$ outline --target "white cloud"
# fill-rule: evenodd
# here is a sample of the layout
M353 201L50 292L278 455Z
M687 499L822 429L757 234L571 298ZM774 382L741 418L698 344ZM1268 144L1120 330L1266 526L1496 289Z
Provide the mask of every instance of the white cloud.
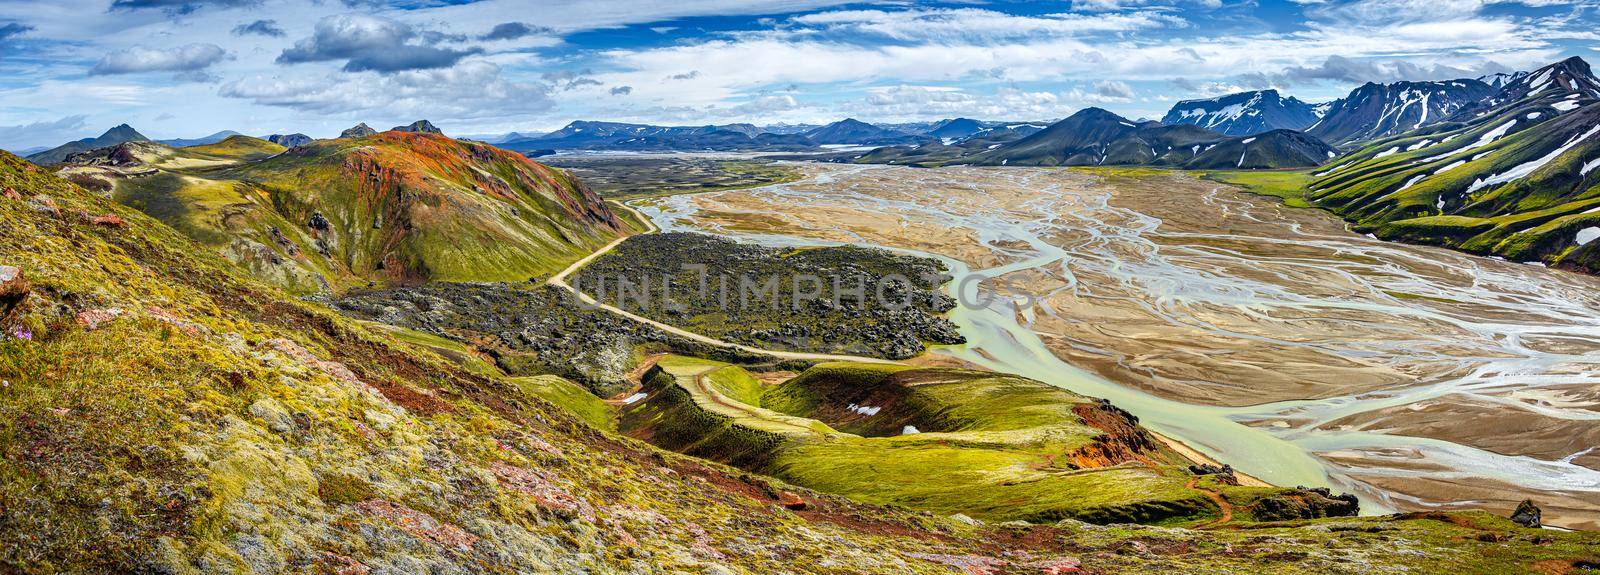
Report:
M383 75L373 73L296 76L256 76L230 82L221 87L219 94L225 97L244 99L259 105L287 108L304 112L349 116L364 113L395 119L428 116L434 121L524 115L550 110L552 106L548 86L539 83L517 82L503 77L499 66L485 61L467 61L450 68L409 71Z
M42 121L19 125L0 126L0 148L16 151L35 146L50 145L77 138L77 133L84 129L87 116L78 114L47 121Z
M1126 101L1131 100L1134 96L1134 91L1127 83L1113 80L1106 80L1097 82L1093 86L1093 93L1097 96L1108 99L1110 101Z
M295 64L311 62L345 61L344 70L348 72L374 71L388 73L410 70L446 68L454 65L467 56L483 52L480 48L459 49L440 47L435 44L450 38L438 32L423 30L393 19L356 14L341 14L319 20L312 36L296 42L294 46L283 51L277 59L280 64Z
M833 11L799 16L790 20L794 24L809 27L812 33L826 33L835 37L852 36L856 42L876 36L897 40L968 41L990 41L1041 36L1071 37L1087 35L1185 26L1186 22L1177 16L1158 12L1141 12L1110 14L1085 14L1065 13L1034 16L1019 16L991 10L964 8L890 11L878 10Z
M184 72L189 73L200 72L231 57L224 49L214 44L203 44L195 43L169 49L157 49L138 46L122 51L105 55L89 72L90 75L109 75L154 72Z

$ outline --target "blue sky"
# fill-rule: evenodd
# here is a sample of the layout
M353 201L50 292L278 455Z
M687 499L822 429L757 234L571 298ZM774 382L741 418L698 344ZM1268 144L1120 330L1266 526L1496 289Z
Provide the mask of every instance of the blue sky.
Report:
M195 137L227 128L255 135L298 132L326 138L361 120L381 129L426 117L454 135L549 131L577 118L693 125L713 123L818 123L849 117L890 123L961 116L989 119L1056 119L1091 105L1133 117L1158 117L1176 101L1271 86L1307 101L1333 100L1362 82L1469 77L1489 72L1531 68L1573 55L1594 59L1600 0L1108 0L924 2L847 2L824 0L478 0L5 0L0 3L0 148L23 149L91 136L124 121L154 138Z

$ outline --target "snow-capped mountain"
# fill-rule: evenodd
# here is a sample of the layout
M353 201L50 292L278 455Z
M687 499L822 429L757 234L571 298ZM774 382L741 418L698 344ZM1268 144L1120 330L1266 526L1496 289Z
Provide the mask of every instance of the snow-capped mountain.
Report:
M1502 88L1508 84L1527 76L1530 72L1522 71L1489 74L1476 79L1496 89Z
M1498 93L1484 101L1481 107L1487 109L1506 103L1519 101L1528 98L1538 98L1543 99L1553 97L1560 101L1574 94L1587 98L1600 98L1600 80L1594 76L1588 64L1580 58L1574 57L1521 75L1503 86Z
M1166 125L1156 122L1137 123L1100 108L1087 108L1030 136L1000 145L955 163L1024 166L1152 165L1200 169L1262 169L1315 166L1334 156L1334 149L1317 140L1289 130L1275 130L1246 137L1223 135L1202 127L1184 124Z
M1448 81L1424 82L1401 82L1390 84L1369 83L1357 88L1345 98L1331 103L1326 115L1306 130L1308 134L1336 146L1388 137L1440 122L1465 108L1471 107L1495 94L1495 88L1478 79L1460 79Z
M1444 245L1519 261L1530 261L1600 273L1600 232L1600 201L1592 193L1600 181L1600 84L1584 61L1573 57L1510 80L1498 93L1436 125L1367 144L1335 161L1332 167L1314 174L1310 198L1383 238Z
M1169 125L1184 124L1195 125L1230 136L1248 136L1279 129L1302 130L1315 123L1321 116L1316 105L1309 104L1292 97L1284 98L1275 90L1270 90L1236 93L1212 99L1182 101L1175 105L1160 122Z

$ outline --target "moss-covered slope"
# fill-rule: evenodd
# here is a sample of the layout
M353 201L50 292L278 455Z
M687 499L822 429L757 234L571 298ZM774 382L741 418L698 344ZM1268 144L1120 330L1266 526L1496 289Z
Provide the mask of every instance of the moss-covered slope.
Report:
M1600 101L1600 85L1582 60L1572 59L1545 67L1512 83L1482 107L1467 110L1448 122L1372 143L1334 162L1333 168L1316 173L1305 197L1353 221L1357 228L1383 238L1447 246L1519 261L1531 261L1592 272L1600 269L1600 244L1590 244L1600 233L1600 171Z
M640 393L648 394L622 409L621 430L663 447L768 473L787 481L871 503L901 505L948 515L959 513L984 519L1049 522L1070 518L1089 522L1204 523L1225 515L1213 496L1238 490L1228 479L1198 489L1185 460L1138 426L1137 419L1115 407L1026 379L989 372L876 364L822 364L780 384L768 385L737 366L672 356L662 360ZM1305 518L1355 511L1351 503L1308 492L1268 489L1252 492L1255 498L1302 502ZM1250 506L1241 506L1237 517L1247 518Z
M365 137L315 141L292 149L241 135L213 145L178 149L143 143L148 150L112 158L78 157L62 173L99 176L112 197L162 220L268 280L298 292L337 291L356 285L426 281L519 281L552 272L630 230L629 225L612 213L604 201L569 175L483 143L458 141L436 134L387 132Z

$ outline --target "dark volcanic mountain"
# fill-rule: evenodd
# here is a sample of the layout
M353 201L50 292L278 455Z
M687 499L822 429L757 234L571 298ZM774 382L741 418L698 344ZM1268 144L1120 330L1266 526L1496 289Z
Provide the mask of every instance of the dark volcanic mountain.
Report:
M823 145L888 145L912 143L926 138L902 132L883 128L853 119L845 119L805 133L806 137L816 144Z
M1600 83L1583 60L1575 58L1550 65L1511 81L1481 106L1459 112L1447 122L1372 143L1340 160L1333 169L1317 173L1307 193L1308 198L1354 222L1356 227L1384 238L1448 246L1518 261L1529 261L1599 273L1600 201L1594 194L1600 178Z
M1502 87L1496 94L1463 109L1452 120L1465 122L1485 113L1490 113L1503 104L1519 101L1530 97L1547 98L1553 95L1562 97L1574 93L1600 98L1600 86L1588 64L1580 58L1574 57L1539 69L1529 73L1520 73Z
M1253 169L1315 166L1334 156L1334 150L1316 139L1286 129L1247 137L1230 137L1195 126L1183 124L1168 126L1155 122L1136 123L1103 109L1088 108L1031 135L1003 140L984 140L974 137L957 145L945 145L937 142L908 147L902 146L875 150L856 159L863 163L886 163L929 166L960 164L1026 166L1148 165L1203 169Z
M112 128L96 138L87 138L68 143L58 147L28 156L28 160L37 164L55 164L63 161L71 154L119 144L126 142L142 142L150 140L128 125L121 124Z
M1461 110L1495 94L1495 88L1475 78L1436 82L1400 82L1392 84L1368 83L1352 91L1346 98L1333 102L1323 117L1305 132L1335 146L1342 146L1396 135L1443 121Z
M1320 117L1317 107L1292 97L1282 98L1276 89L1232 94L1212 99L1182 101L1175 105L1160 122L1167 125L1186 124L1199 126L1225 135L1236 136L1248 136L1278 129L1303 130L1315 123Z
M1518 72L1489 74L1476 79L1498 90L1506 85L1527 76L1529 72L1523 71L1516 71Z
M227 139L232 136L241 135L239 132L228 130L223 130L210 135L192 139L179 139L159 140L160 143L175 147L182 147L206 145L217 143Z
M968 137L984 131L987 127L981 122L966 117L940 121L926 134L931 136L943 139L958 139Z
M1181 166L1186 169L1274 169L1288 167L1303 167L1319 165L1337 156L1335 149L1318 139L1297 131L1281 129L1245 137L1233 137L1209 146L1193 158L1183 162Z

